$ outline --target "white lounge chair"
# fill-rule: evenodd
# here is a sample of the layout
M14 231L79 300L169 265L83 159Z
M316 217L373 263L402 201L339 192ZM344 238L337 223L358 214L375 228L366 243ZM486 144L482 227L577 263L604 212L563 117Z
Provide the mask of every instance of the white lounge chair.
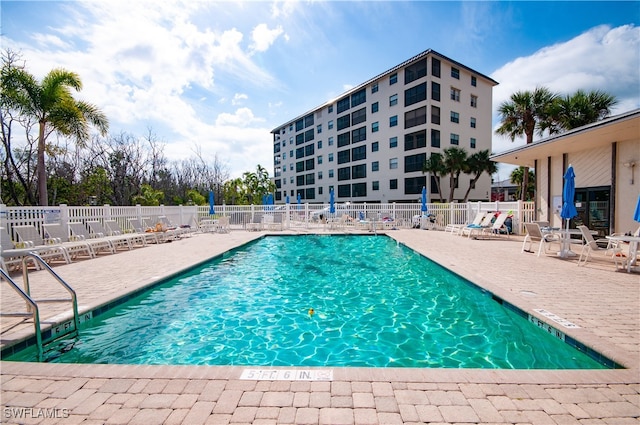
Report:
M255 213L251 222L246 224L246 229L250 231L258 231L263 229L263 217L262 213Z
M133 249L132 238L128 236L124 235L109 235L109 231L105 228L101 222L97 221L88 221L86 223L90 230L90 238L101 238L107 240L111 243L115 250L119 248L125 248L129 250Z
M132 231L128 232L122 228L122 226L115 220L105 220L104 223L106 229L109 233L109 236L115 236L126 235L130 237L131 243L146 246L146 238L142 235Z
M530 252L532 243L539 243L537 256L539 257L542 252L548 253L547 246L557 242L559 251L561 247L561 241L557 234L543 234L538 223L523 223L527 233L524 239L521 252ZM527 250L524 248L528 244Z
M85 241L90 245L93 251L94 255L98 255L101 252L106 251L111 254L115 253L116 251L111 241L105 238L91 238L87 229L82 222L69 222L68 225L71 232L70 240L75 241Z
M70 240L68 230L62 224L56 223L44 223L43 227L45 234L45 242L48 244L60 244L67 252L70 259L74 259L84 254L90 258L94 258L95 256L90 244L88 242L79 240L75 241Z
M578 260L578 266L583 265L593 257L598 257L607 260L613 260L617 269L619 263L624 268L625 264L625 260L622 256L621 249L614 245L609 244L607 239L603 240L608 242L606 247L598 245L598 242L594 238L587 226L577 226L582 235L584 242L580 256Z
M230 217L228 216L223 216L219 217L218 222L216 228L218 232L223 233L228 233L230 230Z
M46 261L61 260L68 264L71 261L67 251L60 243L47 243L36 227L33 225L18 225L13 227L14 232L18 235L19 241L23 245L19 248L28 248L37 251L38 255Z
M504 233L509 239L509 229L505 224L507 217L508 219L508 214L504 213L500 213L496 218L489 228L485 229L482 233L482 235L500 235Z
M131 226L137 234L142 235L145 239L146 243L152 243L157 244L163 240L151 229L147 229L147 228L143 221L137 218L130 218L128 220Z
M479 226L485 216L485 212L478 212L475 217L470 223L466 224L457 224L449 223L445 228L445 232L450 232L454 235L458 235L461 233L462 229L468 226Z
M6 228L0 227L0 245L1 249L0 262L0 267L8 273L12 270L19 270L22 266L22 262L24 257L33 252L40 255L39 249L35 248L16 248ZM37 269L41 269L39 263L32 261ZM48 247L44 247L45 251L49 249Z
M493 219L494 219L494 215L490 213L487 213L482 220L480 224L476 225L477 224L471 224L466 226L461 229L460 234L461 236L467 235L469 239L474 235L478 235L482 233L485 229L489 229L491 227Z

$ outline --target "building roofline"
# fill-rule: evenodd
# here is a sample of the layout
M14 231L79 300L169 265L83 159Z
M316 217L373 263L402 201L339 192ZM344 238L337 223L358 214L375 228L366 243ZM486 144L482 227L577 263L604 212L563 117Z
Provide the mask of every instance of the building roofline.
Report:
M352 88L342 93L338 96L313 108L298 116L278 126L271 131L272 134L276 134L280 129L288 124L306 116L315 111L321 108L329 105L335 102L336 100L355 92L367 86L373 82L400 69L410 63L418 60L429 55L437 56L462 68L488 81L494 86L500 84L491 78L432 49L428 49L408 59L384 72L379 74Z
M543 146L543 145L555 143L563 139L571 137L610 125L640 116L640 108L632 110L617 115L602 119L602 120L569 130L563 133L547 137L526 145L521 146L498 153L491 155L490 159L495 160L503 156L507 156Z

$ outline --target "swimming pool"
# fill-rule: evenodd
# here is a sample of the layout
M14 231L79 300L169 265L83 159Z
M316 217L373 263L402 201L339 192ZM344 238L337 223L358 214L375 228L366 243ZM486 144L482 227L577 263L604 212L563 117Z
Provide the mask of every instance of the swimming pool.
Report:
M84 324L78 341L64 345L62 352L49 353L49 361L73 363L189 364L267 366L339 366L554 369L603 368L602 364L530 323L507 304L498 302L491 295L386 236L323 235L265 237L227 253L183 275L171 279ZM6 360L27 360L29 354L26 350Z

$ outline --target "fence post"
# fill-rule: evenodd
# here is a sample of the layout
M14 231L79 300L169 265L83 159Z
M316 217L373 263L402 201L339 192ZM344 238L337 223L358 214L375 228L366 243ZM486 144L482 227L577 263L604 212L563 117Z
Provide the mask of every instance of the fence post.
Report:
M103 214L102 212L103 219L103 223L104 221L105 220L110 220L111 218L111 209L109 204L104 204L103 207Z
M522 234L523 232L523 224L524 220L523 217L524 213L523 208L524 205L522 200L518 200L517 203L518 224L518 234Z
M0 204L0 227L4 227L5 231L9 232L10 230L8 227L8 217L7 206L4 204Z
M67 237L69 234L68 224L69 220L69 209L67 204L59 204L60 212L60 223L61 227L65 230Z

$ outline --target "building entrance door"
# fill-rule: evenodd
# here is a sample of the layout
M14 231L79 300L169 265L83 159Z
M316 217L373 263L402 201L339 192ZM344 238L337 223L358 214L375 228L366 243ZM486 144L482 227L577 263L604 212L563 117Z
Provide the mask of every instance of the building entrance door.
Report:
M576 194L575 199L578 216L572 220L571 227L575 227L579 225L585 225L590 229L597 231L599 236L603 237L609 235L610 223L610 186L604 186L602 187L576 188Z

